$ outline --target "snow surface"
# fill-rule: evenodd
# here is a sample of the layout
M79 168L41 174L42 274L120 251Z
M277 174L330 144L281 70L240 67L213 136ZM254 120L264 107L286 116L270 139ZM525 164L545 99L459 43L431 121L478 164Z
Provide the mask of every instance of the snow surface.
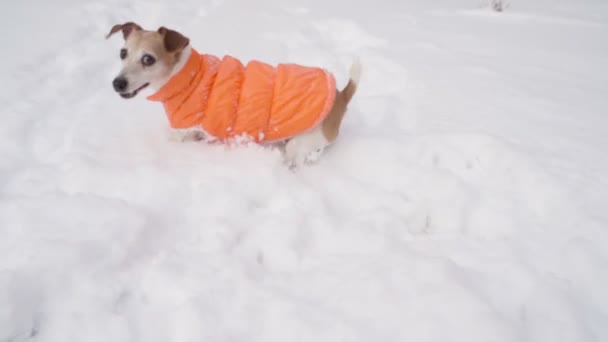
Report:
M481 0L426 1L232 0L106 0L20 0L2 4L0 123L0 342L39 341L477 341L608 341L608 21L608 5L605 1L513 0L505 13L490 12ZM112 92L111 81L119 69L120 38L103 40L111 25L132 19L150 29L164 24L187 34L198 50L220 55L229 53L240 58L319 65L334 71L342 86L352 59L360 55L364 68L363 80L344 123L341 138L316 164L293 173L282 165L279 150L257 146L239 147L172 142L161 105L138 99L125 101Z

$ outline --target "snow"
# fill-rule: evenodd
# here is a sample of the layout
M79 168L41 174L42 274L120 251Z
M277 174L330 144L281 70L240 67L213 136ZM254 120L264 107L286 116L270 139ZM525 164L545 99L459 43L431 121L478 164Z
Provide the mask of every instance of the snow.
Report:
M56 1L28 0L5 3L2 13L0 120L0 341L268 341L608 341L608 214L604 208L608 200L608 115L608 4L598 0L511 0L505 13L494 13L477 1L377 1L117 0ZM364 72L338 140L314 165L293 172L283 165L278 149L267 146L238 147L171 140L162 106L139 98L125 101L112 92L111 81L119 69L120 38L103 40L111 25L131 19L149 29L163 25L184 32L199 51L274 62L291 62L322 66L334 71L340 86L345 84L351 62L360 56Z

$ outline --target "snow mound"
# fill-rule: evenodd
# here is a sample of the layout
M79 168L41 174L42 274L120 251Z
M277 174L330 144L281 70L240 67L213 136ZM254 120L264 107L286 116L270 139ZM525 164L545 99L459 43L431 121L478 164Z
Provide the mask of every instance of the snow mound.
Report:
M0 126L0 342L120 341L608 341L608 237L606 233L608 192L606 74L601 72L608 57L605 3L598 1L511 1L508 10L498 15L470 1L289 2L128 0L43 2L34 0L7 3L1 15L6 28L0 35L3 51ZM162 106L139 99L124 101L114 94L109 83L118 69L119 40L102 40L112 25L129 19L151 28L163 25L184 32L199 51L278 63L287 61L326 67L335 73L340 86L346 83L352 59L360 55L365 71L338 141L315 164L292 173L283 165L280 150L271 146L210 145L170 140Z

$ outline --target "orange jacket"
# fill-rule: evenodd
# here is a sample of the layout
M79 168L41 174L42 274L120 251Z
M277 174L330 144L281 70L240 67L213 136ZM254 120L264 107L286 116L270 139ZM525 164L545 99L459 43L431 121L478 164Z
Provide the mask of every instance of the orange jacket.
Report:
M336 93L334 76L322 69L289 64L280 64L276 67L257 61L251 61L245 67L239 60L227 55L221 60L211 55L199 54L192 48L191 56L182 70L175 75L156 93L148 97L149 100L163 102L170 123L173 128L189 128L201 125L204 130L213 137L223 140L229 138L245 135L250 137L257 142L283 140L313 128L326 117L333 105Z

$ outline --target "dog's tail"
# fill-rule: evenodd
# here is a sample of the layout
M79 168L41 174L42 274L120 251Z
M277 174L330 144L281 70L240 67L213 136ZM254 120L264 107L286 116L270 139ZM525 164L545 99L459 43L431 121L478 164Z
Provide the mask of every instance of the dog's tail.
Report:
M357 58L352 65L350 71L350 78L346 86L341 92L345 99L346 103L350 102L356 91L360 80L362 67L359 59Z

